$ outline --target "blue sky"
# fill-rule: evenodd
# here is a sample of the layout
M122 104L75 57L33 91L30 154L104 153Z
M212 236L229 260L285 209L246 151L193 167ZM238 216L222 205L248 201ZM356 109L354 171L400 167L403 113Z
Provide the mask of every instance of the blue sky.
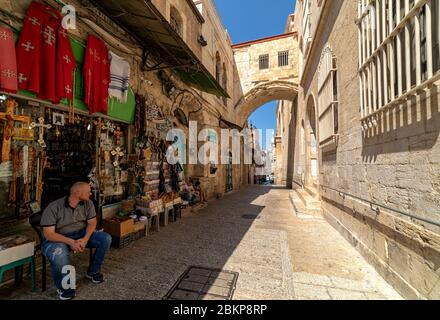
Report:
M284 33L288 15L294 12L296 0L214 0L223 22L231 37L234 44L258 39ZM276 129L276 102L274 101L261 107L251 116L250 121L260 129Z

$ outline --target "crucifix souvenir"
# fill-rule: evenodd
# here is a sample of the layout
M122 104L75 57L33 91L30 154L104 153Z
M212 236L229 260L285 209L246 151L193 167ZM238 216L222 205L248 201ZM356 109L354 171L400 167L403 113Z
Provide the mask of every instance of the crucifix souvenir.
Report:
M116 145L118 146L122 146L123 144L122 137L123 139L124 134L120 127L121 126L117 126L113 133L116 139Z
M107 120L101 127L101 146L103 150L109 151L112 149L112 145L111 141L109 137L109 132L112 132L112 134L115 130L115 126L111 122Z
M31 119L29 116L15 115L14 110L18 105L14 99L10 98L5 101L6 109L6 113L0 113L0 120L5 120L6 122L4 128L3 140L2 147L2 157L1 161L4 162L10 161L11 145L14 127L15 122L23 122L27 124L31 123Z
M115 158L115 162L114 160L113 164L116 169L119 169L120 163L119 164L119 159L124 156L124 154L123 150L119 147L116 148L116 149L111 152L111 153Z
M42 148L46 148L46 144L44 140L44 130L45 128L48 129L52 128L52 125L48 124L45 124L44 121L45 121L43 117L40 117L38 120L38 124L34 122L30 124L30 128L39 128L39 138L38 142L39 144Z

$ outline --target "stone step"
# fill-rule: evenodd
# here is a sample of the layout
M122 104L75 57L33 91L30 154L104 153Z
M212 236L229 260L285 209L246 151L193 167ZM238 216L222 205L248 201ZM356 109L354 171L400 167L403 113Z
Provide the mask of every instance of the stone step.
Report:
M309 192L303 189L297 189L295 190L298 196L301 200L305 207L309 210L319 210L321 207L321 202L315 198L310 195Z
M307 193L312 197L318 200L319 200L319 194L318 189L316 184L313 184L313 186L305 186L304 188Z

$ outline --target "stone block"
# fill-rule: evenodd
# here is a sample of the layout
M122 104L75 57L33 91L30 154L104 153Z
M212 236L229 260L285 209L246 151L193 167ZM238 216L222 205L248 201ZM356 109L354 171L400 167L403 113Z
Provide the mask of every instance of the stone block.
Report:
M389 264L389 266L394 270L392 271L396 272L401 275L407 275L409 271L410 273L409 266L409 256L410 256L409 252L400 245L398 243L392 242L388 242Z

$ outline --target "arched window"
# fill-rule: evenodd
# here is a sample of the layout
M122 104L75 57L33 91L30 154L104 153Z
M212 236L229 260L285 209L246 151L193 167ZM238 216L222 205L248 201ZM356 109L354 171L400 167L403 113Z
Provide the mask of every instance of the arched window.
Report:
M176 8L172 6L170 9L170 24L173 29L183 38L183 21L179 13Z
M338 133L338 92L336 59L330 47L327 44L322 53L318 71L318 102L319 116L318 114L319 122L319 140L320 144L328 142Z

